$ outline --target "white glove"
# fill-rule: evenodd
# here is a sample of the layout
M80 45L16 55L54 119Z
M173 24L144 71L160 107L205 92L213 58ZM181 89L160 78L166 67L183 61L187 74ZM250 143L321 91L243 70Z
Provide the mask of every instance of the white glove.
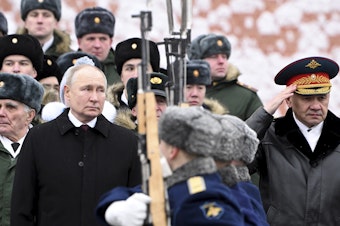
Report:
M142 226L147 216L147 205L150 203L151 199L150 197L143 193L135 193L126 200L113 202L107 209L105 213L105 219L108 224L118 226Z

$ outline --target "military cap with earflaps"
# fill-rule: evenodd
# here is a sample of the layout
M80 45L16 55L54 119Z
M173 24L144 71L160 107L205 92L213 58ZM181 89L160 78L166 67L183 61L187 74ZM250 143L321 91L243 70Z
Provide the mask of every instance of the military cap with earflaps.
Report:
M283 85L287 85L296 84L298 89L294 92L303 95L326 94L330 92L331 85L330 80L338 74L339 70L339 65L334 61L330 59L323 57L316 56L314 57L309 57L298 60L291 63L282 69L276 76L274 80L276 84Z
M190 45L188 52L188 56L190 60L195 59L203 59L210 56L217 54L226 54L227 58L229 58L231 53L231 45L229 41L225 36L221 35L212 34L209 34L205 35L201 35L194 39Z
M54 15L57 20L59 21L61 17L61 0L21 0L21 17L25 22L28 13L33 10L38 9L43 9L51 11Z
M149 74L150 76L150 81L151 91L155 93L155 95L164 97L168 97L166 96L165 87L167 86L168 78L169 77L164 74L154 72ZM126 86L128 98L128 105L130 109L131 109L136 106L137 101L138 79L139 78L130 78L128 81Z
M218 141L215 150L211 155L214 159L222 161L241 160L245 163L248 164L252 162L255 156L259 142L256 132L249 127L244 121L235 116L229 115L220 115L214 114L213 117L221 124L222 130L219 135Z
M77 15L75 19L75 30L77 38L81 38L83 36L87 34L94 33L103 33L108 35L112 38L114 36L115 18L113 14L109 11L103 8L99 7L93 7L91 8L87 8L82 11L78 14Z
M37 74L36 80L39 81L42 79L49 77L56 77L59 83L60 83L63 75L62 74L58 65L52 56L44 55L43 68L42 72Z
M0 73L0 99L11 99L23 103L39 112L40 111L44 90L43 86L37 81L33 78L29 76L25 75L14 74L8 73Z
M56 62L58 65L60 69L62 75L64 74L67 69L75 64L79 58L86 56L90 58L94 62L95 66L102 70L102 66L100 62L97 57L91 54L86 53L84 52L79 51L75 52L71 52L65 53L58 57L57 61Z
M142 40L139 38L131 38L118 43L115 49L115 60L117 71L120 76L122 69L122 68L125 62L131 59L136 58L142 58ZM160 68L160 56L158 48L156 43L152 41L149 40L149 45L150 63L154 72L159 72Z
M189 61L188 61L186 66L187 68L187 79L186 83L189 84L205 85L209 85L211 84L210 69L210 64L203 60L191 60Z
M210 156L216 147L218 137L222 129L220 123L214 118L210 112L205 110L200 107L187 107L169 106L159 119L159 138L169 144L179 148L188 153L204 156Z
M8 31L8 24L7 20L5 16L1 11L0 14L0 32L1 30L3 34L6 35L7 35Z
M2 65L3 61L7 56L14 55L22 55L30 59L33 65L33 66L38 73L42 71L43 61L43 52L40 44L38 40L32 36L27 34L19 35L21 34L11 34L13 35L8 35L0 38L0 65Z

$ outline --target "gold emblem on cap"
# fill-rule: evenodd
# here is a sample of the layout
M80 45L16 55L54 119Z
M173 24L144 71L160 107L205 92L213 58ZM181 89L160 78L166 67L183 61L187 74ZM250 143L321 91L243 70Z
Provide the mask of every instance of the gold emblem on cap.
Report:
M18 39L17 38L13 38L12 41L13 45L14 44L18 43Z
M4 81L0 81L0 88L4 86L5 85Z
M154 77L150 79L151 84L161 84L162 83L162 79L158 77Z
M47 61L47 65L51 66L52 64L52 62L49 58Z
M216 45L220 47L223 46L223 41L219 39L218 39L216 43L218 44Z
M73 59L72 62L72 63L74 66L77 61L77 59Z
M200 73L199 74L199 70L194 70L193 73L194 78L195 77L199 77Z
M99 24L101 21L102 20L98 17L95 17L94 19L94 23Z
M131 47L133 50L137 49L137 44L135 43L134 42L131 46Z
M44 2L44 0L38 0L39 4L40 3Z
M316 61L313 59L314 60L310 60L312 61L305 66L306 67L313 69L317 68L318 67L322 65L320 64Z

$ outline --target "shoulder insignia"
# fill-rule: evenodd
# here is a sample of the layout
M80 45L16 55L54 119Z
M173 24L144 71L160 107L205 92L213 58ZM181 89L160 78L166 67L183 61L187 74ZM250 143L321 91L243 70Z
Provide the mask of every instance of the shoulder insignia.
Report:
M200 206L200 208L202 211L205 218L210 219L217 219L221 217L224 213L224 210L222 206L215 202L209 202L211 203L206 203Z
M244 87L254 92L257 92L259 90L251 86L244 84L243 82L237 81L236 83L240 86Z
M199 176L194 176L196 177L192 177L187 180L187 183L189 191L190 195L195 194L206 190L206 185L203 177Z

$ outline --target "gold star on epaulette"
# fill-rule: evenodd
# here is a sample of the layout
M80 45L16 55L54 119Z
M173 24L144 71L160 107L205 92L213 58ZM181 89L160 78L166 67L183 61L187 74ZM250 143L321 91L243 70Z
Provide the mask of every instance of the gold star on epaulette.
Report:
M150 79L151 84L161 84L162 83L162 79L158 77L154 77Z
M318 67L322 65L320 64L316 61L313 59L312 61L305 66L306 67L313 69L317 68Z
M218 204L214 202L210 202L212 203L207 203L203 205L200 207L203 212L204 213L206 218L216 218L220 216L220 215L224 213L224 209Z

